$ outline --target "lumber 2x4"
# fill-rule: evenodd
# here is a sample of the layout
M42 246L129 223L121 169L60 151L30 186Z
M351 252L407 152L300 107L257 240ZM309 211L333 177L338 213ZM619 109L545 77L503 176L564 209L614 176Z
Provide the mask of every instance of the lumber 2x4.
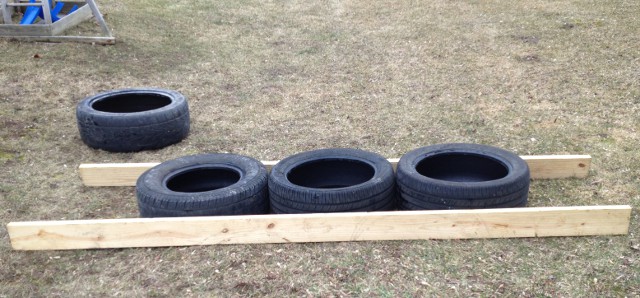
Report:
M541 156L521 156L528 164L532 179L547 179L568 178L572 177L579 178L587 177L591 162L591 157L588 155L543 155ZM80 164L79 169L80 175L83 182L86 186L135 186L138 177L145 171L159 163L109 163L107 164ZM277 161L263 161L268 170L277 163ZM395 169L395 167L400 159L389 159Z
M397 240L454 239L573 236L604 235L622 235L628 233L631 210L630 205L616 206L544 207L468 210L406 211L337 213L198 217L113 219L36 222L10 222L7 227L13 248L17 250L50 250L179 246L225 244L356 241Z
M309 214L253 215L204 217L106 219L66 221L16 222L8 223L7 228L13 248L17 250L51 250L204 245L223 244L359 241L390 240L499 238L606 235L623 235L628 233L630 220L631 205L611 206L546 207L466 210L404 211ZM576 177L587 177L592 157L586 155L558 156L522 156L530 168L532 178L545 179ZM139 175L158 163L138 164L84 164L79 167L84 184L90 186L115 186L134 185ZM276 161L263 162L269 171ZM397 165L398 159L389 159L393 166Z

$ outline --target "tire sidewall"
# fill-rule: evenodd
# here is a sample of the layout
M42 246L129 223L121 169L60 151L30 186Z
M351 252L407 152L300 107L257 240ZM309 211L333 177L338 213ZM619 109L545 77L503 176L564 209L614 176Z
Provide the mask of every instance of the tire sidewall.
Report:
M527 163L518 156L506 150L490 146L477 144L455 143L450 144L441 144L424 147L413 150L402 156L398 163L397 170L398 187L400 188L404 185L399 181L404 181L413 186L413 190L419 192L426 192L435 196L448 196L452 188L464 190L468 195L468 199L484 199L487 193L498 194L511 193L522 189L528 187L530 175ZM463 182L449 181L430 178L418 173L416 168L419 163L427 158L442 154L450 154L456 153L476 155L492 159L500 163L507 168L508 172L506 176L499 179L479 182Z
M387 189L394 186L395 180L386 178L389 177L393 178L393 168L387 159L375 153L357 149L345 148L332 148L330 149L322 149L304 152L293 155L281 160L273 167L269 176L269 189L278 196L294 202L296 197L302 197L307 196L311 192L316 193L319 199L331 200L335 198L344 198L344 193L350 193L356 202L377 193L370 193L372 189ZM339 188L312 188L298 185L293 183L287 178L287 174L293 169L303 164L318 159L338 159L359 161L368 165L374 169L374 174L372 178L362 183L351 186Z
M245 193L247 197L258 193L266 188L266 178L262 179L259 177L267 177L266 169L262 163L250 157L231 154L202 154L183 157L165 162L144 172L137 181L136 186L138 192L143 192L147 195L161 197L164 204L180 203L185 200L196 201L203 201L233 199L228 197L230 193L237 194ZM212 168L210 167L232 169L236 171L240 174L240 179L235 183L225 187L213 190L201 192L178 192L170 190L165 184L168 178L180 172L200 168Z
M121 127L142 126L163 123L181 116L188 113L188 105L185 96L177 91L164 89L152 88L131 88L129 89L123 89L107 91L85 98L77 106L76 115L79 122L89 125L104 127ZM100 111L93 108L95 103L114 96L129 95L142 94L149 94L161 96L169 98L171 102L167 105L159 108L138 112L116 113ZM119 119L114 122L114 118Z

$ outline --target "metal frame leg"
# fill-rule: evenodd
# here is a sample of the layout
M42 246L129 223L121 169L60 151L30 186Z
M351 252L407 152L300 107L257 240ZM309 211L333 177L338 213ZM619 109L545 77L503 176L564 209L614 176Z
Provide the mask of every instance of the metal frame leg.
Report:
M94 1L95 0L86 0L87 3L90 7L92 11L94 16L101 27L105 35L111 37L112 35L111 31L110 31L105 22L97 6Z
M9 0L1 0L0 3L0 7L2 10L4 24L12 24L12 11L13 9L7 5L8 1Z
M44 17L45 23L48 24L52 24L51 9L51 4L49 0L39 0L41 1Z

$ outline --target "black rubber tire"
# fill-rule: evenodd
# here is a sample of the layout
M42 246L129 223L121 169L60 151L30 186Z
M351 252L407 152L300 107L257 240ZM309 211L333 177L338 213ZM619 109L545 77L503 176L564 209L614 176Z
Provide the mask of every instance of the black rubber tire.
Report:
M458 144L434 145L416 149L402 156L397 167L397 182L400 200L399 208L405 210L444 209L465 209L502 208L526 206L530 181L530 175L527 163L515 154L502 149L490 146L475 144Z
M357 149L335 148L317 150L300 153L283 159L273 167L269 176L269 195L273 213L315 213L392 210L395 206L395 180L392 166L388 160L377 154Z
M82 141L89 146L96 149L101 149L112 152L134 152L144 150L159 149L178 142L187 137L190 127L189 111L187 101L183 95L175 91L169 90L144 88L146 89L124 89L105 92L86 98L79 103L76 110L77 122Z
M320 213L343 212L349 211L350 212L383 211L390 210L395 207L395 200L381 200L377 201L373 200L365 200L360 202L363 204L352 204L349 210L343 210L344 205L322 205L320 209L317 205L302 204L290 201L282 205L279 201L270 200L270 202L273 213L284 213L288 214L317 212ZM384 193L380 196L389 196L389 193Z
M165 162L148 170L139 177L136 186L137 200L141 217L207 216L218 215L234 215L265 214L269 211L268 189L267 185L268 175L265 167L261 162L249 157L231 154L204 154L183 157Z
M432 205L427 203L420 205L412 203L408 201L401 201L398 206L398 210L432 210L455 209L473 209L471 208L455 208L443 207L442 205L434 204ZM482 208L476 208L478 209L501 208L524 207L527 205L527 201L519 201L515 200L498 206L486 206Z

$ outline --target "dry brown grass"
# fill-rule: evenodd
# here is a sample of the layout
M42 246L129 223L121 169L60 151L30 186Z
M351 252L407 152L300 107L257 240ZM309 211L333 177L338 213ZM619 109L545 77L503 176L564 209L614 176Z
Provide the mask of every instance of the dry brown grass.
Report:
M629 236L455 241L412 241L270 245L247 245L91 251L37 252L11 251L5 224L11 221L29 220L130 217L137 215L133 188L88 188L81 185L76 168L80 162L137 162L158 161L200 152L232 152L272 161L297 152L324 147L357 147L393 157L427 144L458 141L491 144L524 154L591 154L595 160L589 178L532 182L530 206L628 204L640 208L640 133L640 52L640 1L593 1L308 1L104 0L98 2L118 38L117 46L0 42L0 296L383 296L640 296L640 228L635 210ZM79 139L75 122L75 105L84 97L107 89L149 86L180 90L189 98L193 131L184 142L161 150L131 154L115 154L89 149ZM76 31L93 30L93 24L85 24Z

